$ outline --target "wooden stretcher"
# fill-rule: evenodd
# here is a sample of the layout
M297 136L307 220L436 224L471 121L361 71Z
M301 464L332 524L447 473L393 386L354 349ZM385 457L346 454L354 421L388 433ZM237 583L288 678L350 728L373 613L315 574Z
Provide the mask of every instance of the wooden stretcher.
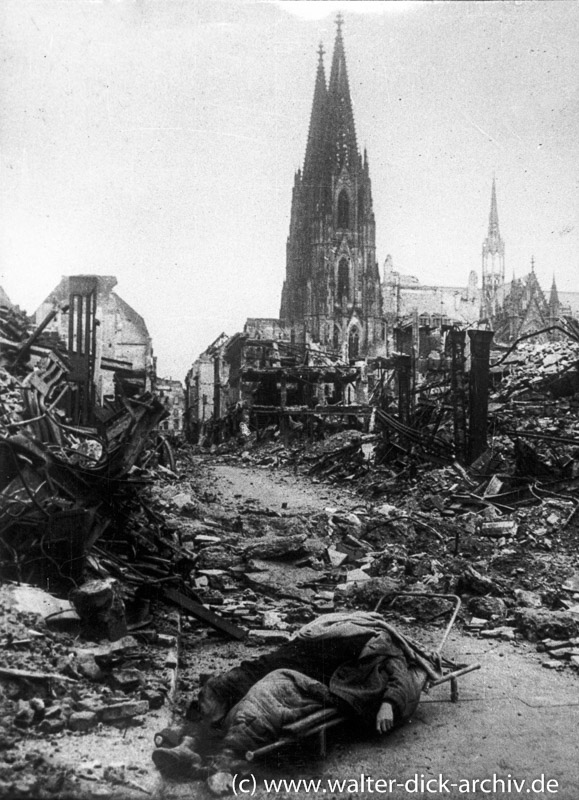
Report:
M251 761L260 758L306 738L313 738L317 744L317 749L319 757L325 757L327 744L327 731L352 719L333 708L328 708L316 712L287 726L282 732L277 741L252 751L246 751L245 756L246 760ZM461 601L458 595L404 592L384 595L373 610L377 613L387 601L391 604L401 597L434 598L451 601L453 605L449 609L451 615L435 652L440 656L441 676L434 681L424 671L424 683L422 691L427 694L431 687L444 683L450 683L450 698L452 702L458 702L458 679L463 676L480 668L480 664L457 664L442 656L442 650L455 621L461 605Z

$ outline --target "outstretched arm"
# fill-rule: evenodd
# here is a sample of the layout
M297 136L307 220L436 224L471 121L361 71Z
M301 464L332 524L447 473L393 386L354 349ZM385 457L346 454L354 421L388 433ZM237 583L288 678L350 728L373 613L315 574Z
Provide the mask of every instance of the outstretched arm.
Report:
M381 734L388 732L394 725L394 711L390 702L384 701L381 705L376 718L376 731Z

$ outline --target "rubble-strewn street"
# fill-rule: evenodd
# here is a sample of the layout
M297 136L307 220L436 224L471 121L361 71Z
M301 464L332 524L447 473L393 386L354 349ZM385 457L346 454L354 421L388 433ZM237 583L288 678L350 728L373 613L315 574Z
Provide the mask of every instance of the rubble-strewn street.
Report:
M413 722L384 741L334 734L327 760L319 761L302 748L297 756L278 754L256 768L271 777L386 775L407 779L414 771L443 770L439 737L444 737L451 777L485 775L492 771L524 775L544 771L561 782L560 796L571 798L577 775L561 755L561 743L576 732L578 619L573 607L578 591L575 518L564 531L551 530L549 547L540 534L532 539L527 531L560 509L550 498L531 508L506 535L488 534L483 525L500 524L495 515L480 515L468 530L462 515L449 517L429 499L445 496L445 487L454 483L452 470L429 475L429 486L439 486L437 494L402 492L390 502L366 498L353 487L316 483L291 465L282 463L285 451L275 446L210 456L183 451L176 476L161 472L142 498L165 522L169 542L191 553L191 582L204 607L249 632L245 643L224 636L183 611L180 618L154 592L150 598L150 617L116 642L91 644L80 637L75 613L55 614L64 601L42 611L53 615L42 623L33 611L40 606L32 591L7 586L3 595L6 668L31 673L30 677L3 674L3 792L6 797L125 797L162 792L166 797L205 796L204 784L161 779L150 760L154 734L183 713L203 674L217 673L284 640L304 622L338 607L372 608L380 596L395 589L460 592L465 604L446 650L457 661L482 662L482 670L461 680L459 704L450 704L448 686L437 687L424 700ZM425 642L434 643L444 628L438 605L409 599L396 603L387 615ZM558 731L540 769L528 760L530 742L544 736L545 726ZM454 553L459 528L459 553Z
M51 343L40 344L41 361L19 360L22 344L7 350L2 371L2 563L3 663L0 669L3 765L0 770L0 795L25 798L181 797L230 791L228 771L178 775L158 771L151 757L163 729L175 737L204 681L288 642L306 624L332 613L380 610L386 623L430 649L439 646L453 605L440 595L458 595L463 601L443 654L447 670L459 672L457 704L449 701L458 686L433 683L410 722L381 741L353 728L328 730L329 756L321 760L300 742L244 766L260 776L350 778L361 771L408 780L417 771L446 770L439 743L443 736L450 776L542 772L560 783L560 796L571 798L578 774L564 757L577 729L579 658L579 577L577 336L572 326L563 340L521 344L493 362L484 451L467 466L455 458L457 412L424 383L411 419L403 423L386 399L359 415L327 416L322 430L270 424L265 435L247 422L220 443L203 446L179 445L174 455L156 428L167 412L154 394L122 395L93 428L70 425L55 405L68 365ZM541 768L528 755L547 728L553 729ZM26 318L20 315L6 333L26 341Z

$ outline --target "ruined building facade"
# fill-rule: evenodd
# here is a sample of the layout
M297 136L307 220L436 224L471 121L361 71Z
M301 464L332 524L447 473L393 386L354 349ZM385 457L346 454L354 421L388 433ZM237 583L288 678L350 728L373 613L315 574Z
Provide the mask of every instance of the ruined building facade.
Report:
M311 118L303 168L295 176L292 199L290 230L287 242L286 278L283 287L280 314L282 325L290 329L293 341L315 342L349 360L354 360L382 352L385 336L382 314L382 297L379 270L376 260L375 227L370 176L367 154L359 153L349 87L340 18L339 17L329 82L326 82L322 48L320 47Z

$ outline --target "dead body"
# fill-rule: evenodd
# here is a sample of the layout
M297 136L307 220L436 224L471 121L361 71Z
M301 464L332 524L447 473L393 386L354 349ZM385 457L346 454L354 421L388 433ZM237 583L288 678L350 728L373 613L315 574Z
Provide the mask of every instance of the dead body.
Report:
M245 661L227 673L210 678L200 692L198 706L204 724L220 730L222 734L221 754L213 760L214 769L227 769L228 763L244 754L276 740L287 725L324 708L334 708L359 720L382 733L409 718L417 706L422 688L428 675L436 678L436 666L433 660L390 627L378 614L363 612L327 614L300 629L291 641L255 660ZM173 756L161 753L154 759L159 767L170 763ZM194 747L194 739L188 745Z

